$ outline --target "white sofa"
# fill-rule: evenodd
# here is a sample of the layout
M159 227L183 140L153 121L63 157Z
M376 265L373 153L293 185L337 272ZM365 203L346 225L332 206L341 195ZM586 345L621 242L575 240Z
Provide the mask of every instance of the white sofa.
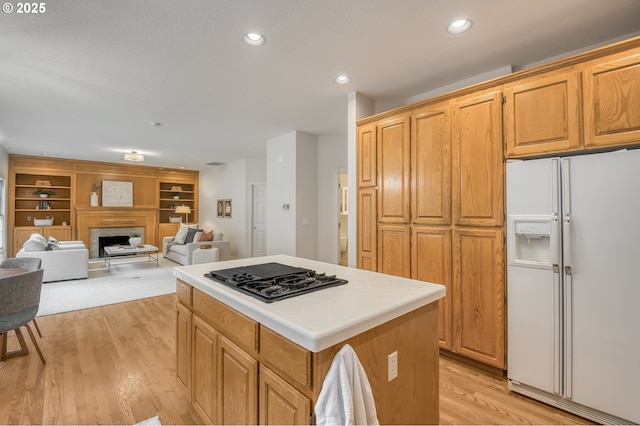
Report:
M166 258L183 265L191 265L198 262L194 262L194 253L198 250L204 250L200 247L207 246L218 249L217 258L216 260L213 252L212 254L211 261L222 260L230 260L230 242L221 240L215 241L194 242L183 244L177 244L173 243L175 237L163 237L163 256Z
M23 247L16 255L16 257L32 257L41 259L41 267L44 271L43 282L47 282L78 279L86 279L88 276L88 266L89 252L82 241L69 241L57 242L57 248L50 250L45 249L47 244L41 244L44 238L38 234L34 234L23 246Z

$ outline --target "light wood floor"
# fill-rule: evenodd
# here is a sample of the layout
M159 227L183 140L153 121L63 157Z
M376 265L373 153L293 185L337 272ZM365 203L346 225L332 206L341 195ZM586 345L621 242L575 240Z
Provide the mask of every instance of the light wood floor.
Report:
M133 424L159 414L162 424L197 424L201 421L175 382L175 349L174 312L175 294L153 298L38 318L44 337L39 341L48 364L43 366L35 352L0 362L0 424ZM440 366L440 420L442 424L588 424L585 420L507 391L505 379L442 356ZM18 344L11 332L10 345Z

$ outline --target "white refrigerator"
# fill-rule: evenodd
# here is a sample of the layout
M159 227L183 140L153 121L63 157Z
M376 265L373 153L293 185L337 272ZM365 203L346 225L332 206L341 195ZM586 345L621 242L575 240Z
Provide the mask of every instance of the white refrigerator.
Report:
M508 376L510 389L601 423L640 423L640 150L624 150L615 152L508 162L506 166L508 333Z

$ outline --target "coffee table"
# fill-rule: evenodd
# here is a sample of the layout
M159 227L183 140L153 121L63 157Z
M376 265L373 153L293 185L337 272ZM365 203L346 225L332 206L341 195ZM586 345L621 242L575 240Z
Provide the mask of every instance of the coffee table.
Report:
M140 257L146 255L149 262L156 261L156 268L158 265L158 247L148 244L134 247L128 245L120 245L104 247L104 260L109 272L113 260L116 259ZM118 264L123 263L137 263L135 262L117 262ZM155 252L155 258L153 255Z

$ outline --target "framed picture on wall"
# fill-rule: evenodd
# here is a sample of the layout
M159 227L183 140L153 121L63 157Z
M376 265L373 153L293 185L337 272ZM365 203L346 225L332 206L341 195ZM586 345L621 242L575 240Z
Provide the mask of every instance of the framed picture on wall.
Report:
M232 200L230 199L226 199L228 200L224 200L224 217L226 217L230 218L232 215Z
M217 199L217 217L224 217L224 200L219 199L218 201Z
M133 182L121 181L112 181L102 180L102 203L103 207L134 207L133 198Z

